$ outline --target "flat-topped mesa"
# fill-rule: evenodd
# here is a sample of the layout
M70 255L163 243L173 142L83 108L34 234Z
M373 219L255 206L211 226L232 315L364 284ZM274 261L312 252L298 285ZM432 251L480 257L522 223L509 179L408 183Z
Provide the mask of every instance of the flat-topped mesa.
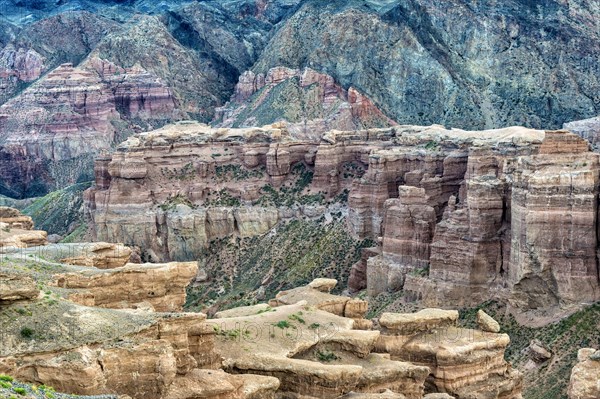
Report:
M365 210L372 214L367 220L373 228L383 227L383 253L379 256L369 259L367 269L368 290L373 295L388 289L407 291L407 297L422 300L426 306L454 305L467 306L493 298L509 299L512 305L521 309L549 308L567 305L575 305L600 298L599 280L595 254L598 244L596 235L577 236L579 231L596 231L597 213L597 199L600 167L598 155L590 152L588 142L566 131L547 132L513 129L496 142L490 138L474 140L462 152L460 174L448 184L445 167L426 179L415 180L413 174L405 173L401 184L417 188L401 187L397 199L386 200L377 215L378 205ZM398 156L387 150L378 152L386 165L397 160ZM364 185L378 178L371 167L360 183ZM350 204L356 206L360 215L361 203L352 202L356 194L350 193Z
M392 145L393 129L382 129L354 132L331 132L320 142L293 140L283 124L243 129L216 129L193 122L182 122L154 131L137 135L122 143L111 157L105 154L96 161L96 186L85 193L86 205L97 240L124 243L144 248L153 260L190 259L198 255L209 241L233 235L247 237L266 233L285 216L278 208L299 208L300 212L334 198L351 188L353 179L362 176L368 154L372 149Z

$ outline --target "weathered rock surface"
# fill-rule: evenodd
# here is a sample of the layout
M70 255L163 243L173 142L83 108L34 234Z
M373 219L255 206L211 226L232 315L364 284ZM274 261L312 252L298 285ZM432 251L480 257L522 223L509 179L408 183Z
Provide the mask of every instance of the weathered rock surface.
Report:
M284 124L244 129L213 129L193 123L181 123L139 135L123 143L117 153L99 158L96 163L96 186L86 193L86 204L97 239L143 247L149 260L185 260L198 256L210 240L232 236L249 237L264 234L294 212L281 206L280 193L304 181L300 195L319 193L332 200L348 189L348 225L357 237L381 238L381 254L367 253L354 269L351 280L354 288L367 286L370 295L401 289L431 307L442 303L470 306L495 297L507 300L518 309L548 309L597 300L600 294L596 257L596 235L576 236L578 232L596 229L599 156L589 151L586 141L565 131L547 132L516 127L478 132L446 129L440 126L423 127L405 126L349 132L327 132L319 142L295 140ZM318 218L326 208L305 209L305 215ZM551 206L544 202L550 196Z
M34 280L27 276L24 276L12 274L0 273L0 303L23 300L30 300L37 297L39 293L39 290L36 285Z
M125 266L129 261L132 254L132 249L121 244L104 243L100 242L96 243L90 244L82 248L82 253L75 256L61 259L59 263L63 263L73 265L95 267L101 269L110 269Z
M578 356L579 363L573 368L568 390L569 399L590 399L600 397L600 356L596 355L598 351L585 348L587 349L580 349Z
M131 264L106 270L85 270L75 273L58 274L54 277L56 286L77 291L68 297L75 302L90 306L113 308L130 308L140 303L147 302L158 312L170 312L181 311L186 297L186 287L196 275L198 270L197 262L191 262L183 263L176 262L165 264Z
M44 245L47 244L47 232L39 230L33 230L34 225L31 217L23 215L20 211L14 208L6 207L0 207L0 253L13 248L25 248Z
M424 124L438 123L455 127L478 129L517 125L557 129L566 121L588 118L599 114L597 90L599 85L597 59L600 52L596 5L584 0L565 2L554 1L536 4L513 0L501 3L473 3L469 1L442 3L431 0L415 0L410 2L396 1L350 2L332 4L328 2L307 2L276 31L253 69L257 75L277 66L296 68L310 67L329 74L344 87L354 86L374 101L386 114L399 123ZM558 53L562 54L561 62L556 62Z
M350 193L350 222L357 234L376 237L382 234L382 254L368 260L367 269L368 290L372 296L387 290L405 290L410 298L423 301L429 307L443 304L473 305L491 298L508 299L514 307L522 309L549 309L596 300L600 293L595 251L599 244L594 234L579 238L576 232L595 230L597 216L598 156L590 151L586 141L568 132L544 132L512 128L504 131L471 133L456 131L449 143L441 136L431 140L420 156L412 149L381 150L371 155L370 169Z
M552 358L552 353L547 349L538 341L532 341L528 349L529 351L529 355L534 362L538 363L542 363Z
M506 334L497 334L459 328L452 325L456 323L457 314L444 316L442 310L428 309L415 314L383 314L379 322L384 328L376 347L378 352L390 353L392 359L407 361L429 367L431 372L428 388L429 392L438 392L461 398L477 398L481 397L500 398L520 398L522 387L522 375L511 367L504 359L504 352L510 340Z
M383 313L379 320L380 325L384 327L384 331L393 335L411 335L417 333L421 333L443 327L456 326L457 321L459 316L457 311L450 311L439 309L425 309L418 312L411 314Z
M89 178L91 163L96 154L111 147L119 138L118 125L121 119L135 118L144 119L173 118L175 105L169 89L157 78L149 74L139 66L124 69L96 58L90 58L87 64L81 67L74 67L70 64L63 64L32 85L17 97L10 100L0 107L0 136L2 143L0 150L0 175L5 182L1 189L3 193L16 197L44 194L51 188L59 188Z

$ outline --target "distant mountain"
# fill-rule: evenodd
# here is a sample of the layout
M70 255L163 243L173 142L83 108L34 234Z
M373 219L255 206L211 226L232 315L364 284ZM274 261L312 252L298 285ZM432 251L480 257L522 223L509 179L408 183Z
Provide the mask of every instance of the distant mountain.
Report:
M36 158L41 152L24 152L23 142L55 142L55 137L46 130L15 130L10 126L20 116L7 105L27 103L30 110L42 109L52 114L47 97L30 92L61 64L70 63L78 71L94 71L94 61L113 65L112 73L128 70L142 71L147 82L158 82L171 97L173 112L152 117L152 123L140 116L154 114L144 96L133 95L142 114L128 115L129 104L124 104L123 86L116 86L100 76L101 84L107 84L107 106L115 110L106 118L114 132L97 131L110 139L100 147L108 149L132 133L184 118L224 124L223 117L236 115L233 126L284 120L293 124L301 120L324 120L320 128L335 127L341 119L345 128L378 126L385 118L403 124L441 124L451 127L478 129L518 125L537 128L560 128L566 122L594 117L600 114L600 4L590 0L562 1L554 0L489 2L416 0L344 1L291 0L161 1L140 0L112 1L66 0L40 1L0 0L0 94L1 114L11 116L0 120L0 194L18 197L36 195L77 182L82 168L89 171L98 146L84 147L86 168L67 154L58 176L51 165L55 158ZM292 80L263 98L251 98L252 104L229 102L245 72L264 77L274 68L282 67L300 71L307 69L330 77L335 86L346 92L360 93L382 116L366 124L339 117L334 108L299 118L295 111L312 102ZM98 79L84 80L74 85L87 92ZM16 155L22 160L15 164L36 164L25 171L14 167ZM81 135L77 123L66 138ZM68 169L69 165L77 165L77 174ZM276 97L284 106L272 106ZM84 107L71 110L80 114ZM9 182L20 181L20 188ZM42 119L34 123L47 126Z

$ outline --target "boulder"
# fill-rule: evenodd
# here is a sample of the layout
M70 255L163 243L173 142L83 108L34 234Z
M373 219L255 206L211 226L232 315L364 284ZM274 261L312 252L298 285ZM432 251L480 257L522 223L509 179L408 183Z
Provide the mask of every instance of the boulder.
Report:
M482 331L496 333L500 333L500 324L494 319L481 309L477 313L476 320L479 327Z

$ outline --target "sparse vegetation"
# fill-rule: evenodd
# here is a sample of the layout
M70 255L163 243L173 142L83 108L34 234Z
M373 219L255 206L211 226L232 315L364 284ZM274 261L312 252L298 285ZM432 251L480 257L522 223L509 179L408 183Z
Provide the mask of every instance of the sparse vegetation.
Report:
M296 321L300 323L301 324L306 324L305 320L302 317L302 312L298 312L294 314L293 314L287 317L292 321Z
M316 353L316 358L321 362L326 362L326 363L341 359L335 353L330 351L324 350L318 350Z
M286 320L281 320L274 324L274 326L279 327L277 328L284 329L291 328L292 326L293 325Z

